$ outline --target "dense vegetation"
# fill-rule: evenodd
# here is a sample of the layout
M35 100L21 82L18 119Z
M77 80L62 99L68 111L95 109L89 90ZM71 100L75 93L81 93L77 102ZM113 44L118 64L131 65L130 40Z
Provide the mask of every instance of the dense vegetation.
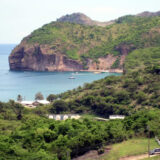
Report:
M96 59L96 58L104 56L108 54L121 55L123 50L121 50L122 46L127 46L129 52L136 49L142 48L159 46L160 42L160 34L159 30L160 24L160 16L150 17L125 16L118 19L115 23L111 25L106 27L90 26L64 22L53 22L49 24L45 25L41 28L35 31L26 39L28 43L34 43L45 44L49 45L53 52L60 52L67 55L70 59L80 60L84 61L84 58L91 58Z
M121 76L111 76L84 86L67 92L60 95L55 95L53 94L48 97L48 100L53 101L50 106L40 106L33 110L24 109L22 106L12 101L0 104L0 124L2 124L0 128L0 151L1 159L32 159L58 159L63 160L72 158L80 155L92 149L96 149L100 152L103 152L103 146L109 144L120 142L135 137L145 137L149 135L152 137L156 136L160 137L160 110L159 110L160 72L159 58L160 48L149 48L147 49L142 49L132 52L128 57L125 63L125 74ZM49 113L64 113L68 112L77 113L92 113L105 117L112 114L123 114L127 116L124 120L116 120L104 122L97 121L93 119L87 119L58 121L50 120L45 116Z
M158 110L154 110L148 111L146 110L138 112L128 117L124 120L115 120L106 122L102 122L94 120L87 119L75 120L57 121L42 117L37 116L30 111L24 112L20 121L17 115L9 117L5 116L12 106L11 102L7 103L8 104L1 103L1 107L3 108L0 113L3 113L4 117L1 117L0 122L2 124L4 124L0 126L0 151L1 159L10 159L15 160L19 159L28 160L42 159L54 160L58 159L63 160L80 155L92 149L102 150L104 145L119 142L126 140L135 136L142 137L140 136L146 137L148 134L148 130L147 126L149 126L149 131L151 136L160 136L160 132L158 124L160 124L160 117L159 119L160 111ZM10 108L5 108L5 105L10 106Z

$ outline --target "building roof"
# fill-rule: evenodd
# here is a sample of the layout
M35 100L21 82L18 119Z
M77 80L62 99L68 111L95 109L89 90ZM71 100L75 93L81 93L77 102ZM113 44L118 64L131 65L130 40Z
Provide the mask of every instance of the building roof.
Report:
M20 103L24 105L29 104L27 105L32 105L33 103L33 101L21 101Z
M123 115L111 115L108 117L126 117Z
M41 104L49 104L50 102L46 100L39 100L35 101Z

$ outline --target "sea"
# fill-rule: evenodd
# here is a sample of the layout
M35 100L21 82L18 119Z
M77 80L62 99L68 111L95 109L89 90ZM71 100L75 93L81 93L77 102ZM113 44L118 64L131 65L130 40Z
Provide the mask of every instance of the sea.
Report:
M11 52L17 44L0 44L0 101L5 102L9 101L10 99L15 100L16 100L18 94L22 95L23 99L26 100L34 100L36 92L41 92L45 98L50 94L57 94L79 87L77 86L82 86L86 83L89 83L103 78L107 76L115 75L117 76L121 74L117 73L101 73L97 74L90 72L77 72L79 73L71 72L46 72L14 71L10 71L9 69L9 65L8 58ZM76 79L69 79L69 77L73 77Z

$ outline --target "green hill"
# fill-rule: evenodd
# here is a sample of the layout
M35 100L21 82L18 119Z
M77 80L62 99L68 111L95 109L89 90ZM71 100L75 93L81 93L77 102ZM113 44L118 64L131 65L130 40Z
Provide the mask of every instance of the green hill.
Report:
M89 25L87 21L93 21L89 20L83 21L83 24L78 24L78 20L81 22L81 15L77 14L75 18L73 15L62 18L61 21L52 22L34 31L21 42L13 51L9 58L10 66L10 70L38 70L42 71L47 70L49 71L60 70L68 71L79 70L99 70L97 69L103 70L115 68L123 69L123 65L125 60L125 57L134 50L146 48L151 47L158 47L160 44L160 16L134 16L130 15L119 18L110 24L110 23L103 27L95 25ZM103 58L105 61L104 65L101 63L103 60L99 58ZM119 65L115 65L116 61L120 61ZM112 55L108 58L107 55ZM61 69L61 64L64 66Z
M122 114L129 115L135 112L135 111L143 109L160 108L160 98L159 100L160 92L160 51L160 47L141 49L131 52L127 58L124 65L125 71L124 75L120 76L115 76L107 77L103 79L96 81L90 84L85 84L84 87L80 87L76 89L69 91L59 95L59 97L66 101L68 104L68 111L74 112L83 113L87 112L97 114L106 117L113 114Z
M152 17L145 17L145 18L133 16L125 16L120 18L113 24L109 26L105 27L92 26L82 25L74 23L60 22L53 22L44 26L40 29L36 30L27 38L27 42L30 43L48 44L54 49L58 49L63 53L67 51L74 50L77 56L80 54L90 58L96 58L110 54L121 54L117 47L121 45L131 45L130 49L144 48L154 46L158 46L160 42L160 35L159 31L160 23L160 16ZM66 56L70 56L72 59L72 52ZM83 47L83 50L80 48Z

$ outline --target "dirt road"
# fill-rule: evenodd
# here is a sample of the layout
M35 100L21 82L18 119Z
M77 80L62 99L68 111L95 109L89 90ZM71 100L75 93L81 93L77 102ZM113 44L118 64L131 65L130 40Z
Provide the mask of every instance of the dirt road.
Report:
M140 155L134 156L123 157L125 158L120 158L120 160L141 160L147 158L148 158L148 154L144 154ZM151 157L151 156L150 155L150 157ZM152 157L153 157L153 156L152 155Z

